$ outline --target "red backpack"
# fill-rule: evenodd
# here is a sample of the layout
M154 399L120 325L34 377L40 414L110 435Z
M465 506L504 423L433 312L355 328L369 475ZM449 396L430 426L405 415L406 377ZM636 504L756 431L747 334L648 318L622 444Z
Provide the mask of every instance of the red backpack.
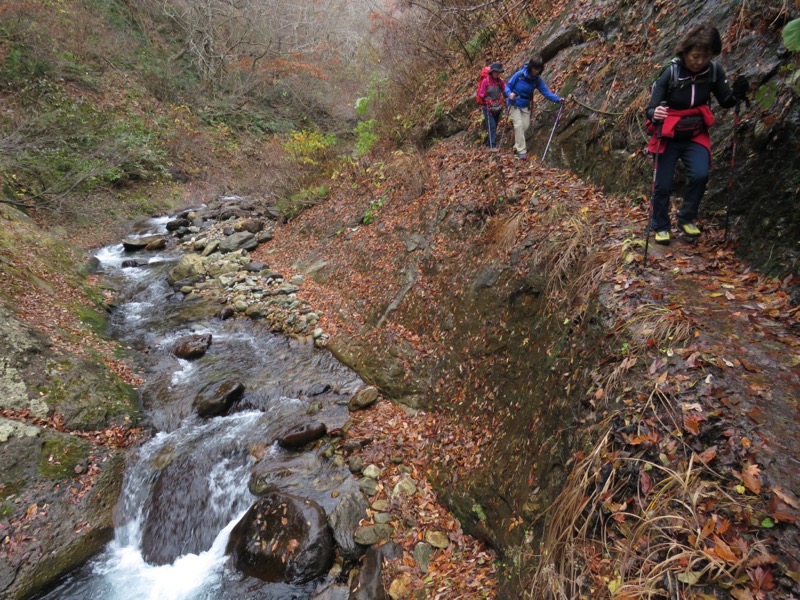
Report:
M502 109L503 97L503 91L501 87L497 86L490 86L487 90L485 99L485 104L493 114L499 114ZM475 95L478 104L483 104L478 94L483 80L490 77L490 65L487 65L482 69Z
M485 78L489 77L490 71L490 65L486 65L481 71L480 76L478 80L478 84L476 88L475 96L477 104L481 104L481 101L478 95L482 82Z

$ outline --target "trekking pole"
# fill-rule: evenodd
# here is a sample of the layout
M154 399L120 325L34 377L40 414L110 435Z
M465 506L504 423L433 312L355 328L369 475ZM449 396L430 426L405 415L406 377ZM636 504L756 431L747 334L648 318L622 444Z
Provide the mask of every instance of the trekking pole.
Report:
M496 146L498 149L502 148L502 143L504 132L505 131L501 131L501 124L508 119L509 109L507 105L500 114L497 119L496 128Z
M554 125L549 138L544 152L542 157L542 161L544 161L551 142L564 107L564 102L560 102L560 107L555 120Z
M487 130L487 143L490 149L496 147L492 143L491 129L491 125L489 120L491 116L489 108L486 107L486 105L482 105L482 110L486 124Z
M655 190L658 167L658 162L660 146L660 142L662 138L662 131L663 121L660 121L657 126L656 137L658 141L655 154L654 155L654 167L651 188L650 206L648 213L648 217L645 234L645 246L643 258L643 266L646 266L649 246L649 238L651 229ZM661 105L665 106L666 102L662 102Z
M728 194L724 225L724 233L723 244L727 243L728 239L729 225L729 216L731 208L732 198L733 192L734 176L735 156L737 143L736 136L740 118L740 101L737 100L735 107L735 113L732 139L731 160L730 172L728 184Z

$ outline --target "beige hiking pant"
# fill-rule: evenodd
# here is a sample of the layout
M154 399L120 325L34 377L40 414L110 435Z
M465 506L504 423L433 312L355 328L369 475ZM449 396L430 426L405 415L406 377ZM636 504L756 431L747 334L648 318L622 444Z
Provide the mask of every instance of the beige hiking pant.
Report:
M519 154L527 152L525 135L531 121L531 113L530 109L510 107L510 118L513 124L515 142L514 149Z

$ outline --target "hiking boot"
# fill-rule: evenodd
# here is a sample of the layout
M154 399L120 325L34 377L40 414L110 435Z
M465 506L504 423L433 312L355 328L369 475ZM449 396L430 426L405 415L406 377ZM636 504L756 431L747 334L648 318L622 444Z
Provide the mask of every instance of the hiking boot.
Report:
M655 231L655 243L665 245L670 243L670 233L666 229L661 231Z
M679 225L680 229L689 237L697 237L701 235L701 231L692 223L683 223Z
M521 160L527 160L527 154L524 152L520 153L519 153L517 158Z
M499 152L499 148L497 147L490 147L489 150L491 152Z

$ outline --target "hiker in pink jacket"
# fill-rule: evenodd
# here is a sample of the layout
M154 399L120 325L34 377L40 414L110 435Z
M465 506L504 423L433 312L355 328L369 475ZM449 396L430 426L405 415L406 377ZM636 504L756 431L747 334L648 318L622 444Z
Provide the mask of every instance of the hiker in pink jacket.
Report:
M483 69L476 94L476 101L481 105L488 131L487 144L491 150L496 150L496 135L497 125L501 116L505 97L504 93L505 83L500 76L504 69L501 63L494 62Z

